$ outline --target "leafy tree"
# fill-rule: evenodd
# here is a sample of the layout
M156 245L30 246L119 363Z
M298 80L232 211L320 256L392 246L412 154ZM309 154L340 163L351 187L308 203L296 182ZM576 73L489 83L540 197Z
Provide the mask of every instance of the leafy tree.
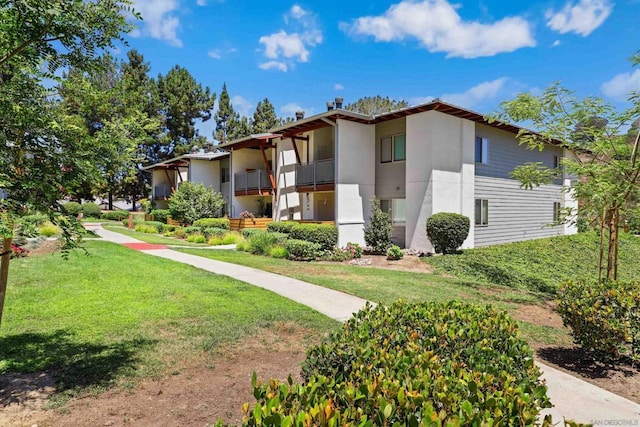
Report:
M280 125L281 121L276 114L274 106L270 102L267 97L264 100L259 102L253 115L251 126L251 133L256 134L265 133L276 126Z
M164 76L159 75L157 81L162 114L164 115L167 135L167 141L158 154L159 158L164 159L172 157L176 148L180 146L188 146L201 139L195 125L196 120L206 121L211 119L216 95L211 93L208 87L202 87L186 69L177 65Z
M344 109L351 111L372 116L381 114L403 108L409 107L408 101L400 100L394 100L387 97L383 98L379 95L374 97L364 97L359 99L353 103L345 105Z
M28 206L49 213L52 220L62 227L64 236L64 249L77 246L72 223L54 213L61 211L58 201L65 192L65 188L82 176L82 165L76 161L85 154L82 134L74 122L59 114L56 103L42 83L45 77L54 77L54 72L63 67L73 67L84 70L99 66L96 62L96 52L113 45L114 39L120 39L122 33L132 29L126 18L132 13L130 0L90 2L79 0L11 0L0 3L0 186L7 189L8 197L3 202L3 211L0 226L5 252L11 245L13 230L12 218L21 213ZM0 320L6 291L9 255L3 254L0 278ZM46 63L45 71L40 67Z
M558 170L548 168L539 163L529 163L516 168L512 174L526 189L551 182L563 172L575 178L565 190L570 191L581 203L580 212L600 228L600 250L599 277L616 281L618 274L618 234L624 212L634 207L631 202L640 196L640 163L638 159L639 140L637 131L634 139L623 133L621 129L636 121L640 113L640 95L636 92L631 94L632 107L620 112L600 98L592 97L578 99L574 93L556 84L545 90L542 95L536 96L526 93L518 95L514 100L502 103L500 112L490 119L515 122L530 121L537 133L522 129L518 134L521 143L532 149L542 149L545 143L557 143L572 155L564 158ZM576 213L566 211L565 215L570 216ZM636 65L640 60L636 57Z
M211 188L206 187L201 183L195 183L188 181L182 183L178 189L173 194L169 201L169 210L172 218L176 220L191 224L197 220L203 218L212 218L221 216L224 204L224 200L221 194L216 192Z
M380 201L376 199L371 201L371 206L372 214L369 222L364 229L364 239L367 246L371 247L374 252L384 254L392 245L391 241L392 235L392 228L391 219L389 213L384 211L380 207Z

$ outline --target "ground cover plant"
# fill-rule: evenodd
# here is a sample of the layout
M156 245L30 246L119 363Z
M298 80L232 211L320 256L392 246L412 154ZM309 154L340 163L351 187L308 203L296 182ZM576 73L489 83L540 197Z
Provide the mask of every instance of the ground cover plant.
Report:
M580 233L575 235L533 240L466 250L461 254L451 256L431 257L427 259L438 271L453 275L462 279L502 285L521 289L551 293L555 293L559 285L565 281L592 280L598 277L599 236L595 233ZM636 280L640 275L640 239L632 235L620 233L620 266L619 270L620 280Z
M137 239L144 242L154 244L186 246L201 247L207 245L204 243L198 243L188 242L186 239L169 237L157 234L157 229L154 227L144 226L148 228L148 233L132 230L119 225L103 224L103 227L108 230L117 232ZM180 229L180 234L177 230L173 232L176 237L179 235L186 238L186 234L182 234L184 229Z
M59 254L20 258L13 261L19 274L13 276L0 337L0 374L50 371L56 379L58 392L66 395L97 390L141 377L167 375L180 360L198 358L222 344L252 334L276 322L296 322L316 334L332 329L336 323L313 311L291 301L242 282L136 252L124 247L101 241L88 241L85 246L91 255L71 254L69 261L62 261Z

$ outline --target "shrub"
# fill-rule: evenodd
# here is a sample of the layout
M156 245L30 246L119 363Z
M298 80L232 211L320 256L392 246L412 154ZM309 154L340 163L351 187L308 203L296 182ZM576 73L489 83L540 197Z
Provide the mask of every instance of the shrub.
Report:
M10 258L17 258L28 257L30 253L30 251L21 246L16 245L12 243L11 246L11 251Z
M184 230L186 235L198 234L202 233L202 228L197 226L191 226L184 228Z
M216 193L213 189L205 187L202 183L195 183L188 181L182 183L169 199L169 209L172 219L191 224L197 220L203 218L210 218L220 216L224 205L224 201L220 193Z
M640 234L640 208L628 212L626 220L628 228L630 233L635 234Z
M163 223L158 221L145 221L144 224L146 225L155 227L158 233L162 232L164 227L166 224Z
M40 235L47 237L51 237L57 235L61 233L61 229L57 226L51 223L52 222L48 222L39 227L38 231Z
M82 205L81 206L82 212L85 217L97 218L101 218L102 211L100 207L97 204L90 202Z
M640 360L640 282L566 282L558 288L558 310L563 320L564 325L570 328L571 334L578 345L593 352L598 360L616 359L622 356L629 356L635 361Z
M280 259L285 259L289 257L289 253L288 253L287 249L282 246L276 246L272 247L269 253L269 256L273 258Z
M204 235L200 234L190 234L192 235L188 235L186 240L189 242L194 243L204 243L206 242L206 238Z
M220 237L224 236L227 232L228 230L222 228L214 227L207 227L203 229L203 234L208 237L213 237L215 236Z
M168 209L155 209L150 212L153 217L153 221L158 221L166 224L170 213Z
M37 213L23 216L18 218L18 223L31 225L36 228L41 226L45 224L45 223L49 221L49 217L44 214Z
M173 237L178 238L185 238L186 234L186 232L184 228L180 227L176 227L173 232Z
M241 235L246 239L250 239L253 235L259 234L266 233L266 231L261 229L251 228L245 228L240 230Z
M237 241L236 244L236 250L239 251L247 251L247 247L248 245L246 241L244 240L240 241ZM243 237L242 239L244 239Z
M133 218L133 224L134 226L144 224L144 217L140 215L134 215ZM128 214L126 218L122 221L122 224L126 227L128 227Z
M177 226L166 224L162 224L162 229L160 230L164 233L171 233L175 231L176 227Z
M291 228L290 236L292 239L303 240L310 242L319 244L321 249L329 251L333 249L338 244L338 230L335 225L323 224L297 224Z
M387 260L399 260L403 258L404 254L401 248L396 245L392 245L386 252Z
M289 259L301 261L307 261L314 260L320 256L321 251L321 247L319 244L303 240L293 239L289 239L284 242L284 247L287 251L289 255Z
M285 240L286 241L290 237L288 233L274 232L270 232L266 233L270 235L275 238L276 245L278 245L282 246Z
M245 404L245 425L386 425L390 426L447 425L536 425L540 408L551 407L539 370L534 364L532 351L518 335L518 326L505 311L455 302L442 303L428 302L411 304L400 302L391 306L365 307L324 343L310 349L302 370L303 382L297 385L290 379L285 383L274 380L259 384L254 374L252 382L257 403L253 406Z
M202 218L197 220L192 225L197 226L204 228L218 228L222 229L229 230L230 226L230 222L228 218Z
M272 222L268 224L267 225L267 229L269 232L290 233L291 233L291 230L297 223L293 221L281 221L283 222L277 221L279 222Z
M63 204L62 208L65 213L69 215L76 216L82 212L82 207L79 203L75 202L68 202L64 204Z
M264 232L255 234L249 238L248 243L248 251L254 254L263 255L268 255L272 247L276 245L277 237L272 233L268 233Z
M371 203L372 214L369 222L364 229L364 239L366 244L375 253L384 254L391 245L392 230L391 219L389 213L385 212L380 209L380 200L374 199Z
M129 212L120 210L122 211L112 211L106 212L102 214L102 219L117 221L122 221L127 218L128 218L129 214Z
M143 224L139 224L134 227L135 231L150 234L158 233L158 231L157 227L151 225Z
M360 245L356 243L348 242L346 246L343 249L343 251L349 254L351 259L352 258L354 259L361 258L363 254L363 249Z
M337 247L330 251L322 251L324 252L321 256L321 260L341 262L352 258L351 254L343 249Z
M244 240L241 235L235 232L229 232L219 236L215 236L209 239L208 244L213 246L224 245L229 245L238 243L240 240Z
M428 218L426 224L426 229L427 235L434 248L435 253L451 254L455 252L462 244L469 234L470 223L468 217L459 214L446 212L442 212L433 215Z

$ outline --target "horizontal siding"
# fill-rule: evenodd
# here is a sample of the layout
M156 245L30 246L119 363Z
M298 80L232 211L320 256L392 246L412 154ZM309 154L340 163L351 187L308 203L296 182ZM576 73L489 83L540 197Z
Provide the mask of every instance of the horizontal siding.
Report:
M513 133L497 129L481 124L476 124L476 136L488 138L489 142L488 163L486 164L476 163L475 168L476 175L489 177L509 179L510 175L514 168L528 162L540 162L544 165L551 168L554 166L554 156L562 157L562 149L554 146L546 146L543 151L528 149L525 145L521 145Z
M475 199L487 199L489 204L489 224L485 226L475 225L475 247L555 236L563 233L563 226L550 227L549 224L553 222L553 202L562 202L564 196L559 185L548 185L529 190L521 189L517 180L504 179L476 176L475 185Z

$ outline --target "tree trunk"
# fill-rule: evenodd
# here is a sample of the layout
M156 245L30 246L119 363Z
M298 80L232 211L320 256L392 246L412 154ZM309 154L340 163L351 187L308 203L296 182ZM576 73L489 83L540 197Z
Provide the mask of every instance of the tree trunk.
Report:
M3 311L7 285L9 266L11 254L11 245L12 239L11 237L7 238L5 237L3 241L3 254L1 258L0 265L0 325L2 320Z
M131 200L132 198L132 211L137 211L136 207L137 199L137 194L134 192L132 195Z
M604 208L600 223L600 233L599 256L599 262L598 273L599 271L598 280L601 283L603 278L604 264L604 244L605 232L606 216L606 212Z
M108 193L108 210L113 210L113 193L114 192L110 191Z
M615 259L616 235L616 209L609 210L608 220L609 236L608 243L607 266L607 273L606 278L609 280L614 280L614 263Z
M620 210L616 208L615 215L615 225L614 223L615 231L615 240L613 266L613 280L616 281L618 280L618 275L619 253L619 239L620 217Z

